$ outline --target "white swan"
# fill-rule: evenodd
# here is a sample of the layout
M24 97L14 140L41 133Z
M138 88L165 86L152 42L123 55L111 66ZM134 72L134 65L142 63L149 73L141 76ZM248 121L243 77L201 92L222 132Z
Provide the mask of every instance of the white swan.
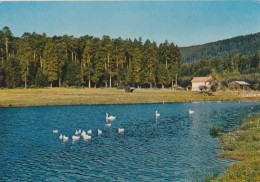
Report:
M99 136L102 135L102 130L98 129L98 134Z
M106 123L105 125L108 127L112 126L111 125L111 123Z
M86 134L87 135L83 135L83 139L86 140L90 140L91 138L91 136Z
M116 118L116 116L111 116L113 115L109 116L108 117L108 113L106 113L106 120L115 120Z
M53 130L53 133L58 133L58 130Z
M196 112L190 109L189 110L189 114L192 114Z
M73 141L79 140L80 136L77 136L73 135L72 138Z
M156 109L156 117L159 117L160 115L160 114Z
M63 138L62 138L64 142L67 142L69 138L70 137L68 137L64 135L63 134Z
M78 135L79 134L77 129L75 132L75 135Z
M63 139L63 135L61 133L59 136L59 139Z
M118 128L118 133L120 134L124 133L124 128Z
M87 133L83 130L81 134L81 136L87 135L85 134Z
M92 134L92 130L88 130L87 132L88 134Z

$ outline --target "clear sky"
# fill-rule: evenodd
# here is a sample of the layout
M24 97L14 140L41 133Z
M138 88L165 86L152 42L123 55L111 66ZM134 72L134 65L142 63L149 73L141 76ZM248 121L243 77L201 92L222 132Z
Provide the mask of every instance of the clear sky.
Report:
M49 36L58 35L72 35L76 37L87 35L97 36L101 38L104 35L108 35L112 38L122 37L123 39L128 38L137 38L142 37L143 40L149 39L158 43L164 42L167 38L168 42L173 42L179 46L187 46L205 43L247 34L260 32L260 1L187 1L183 2L171 1L101 1L83 1L74 2L70 1L54 2L46 1L44 2L0 2L0 30L5 26L9 27L15 36L20 36L25 32L45 33Z

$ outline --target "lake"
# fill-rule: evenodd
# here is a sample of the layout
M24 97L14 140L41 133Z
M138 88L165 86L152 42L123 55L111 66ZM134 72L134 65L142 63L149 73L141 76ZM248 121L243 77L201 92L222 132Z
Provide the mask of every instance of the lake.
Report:
M13 108L0 108L0 167L0 181L92 181L188 181L201 180L205 175L224 171L227 165L234 161L216 157L219 144L218 139L209 135L209 130L214 124L227 132L238 128L243 120L249 113L260 113L260 104L247 102L206 102L204 103L182 103L160 104L114 105L70 106L35 107ZM71 136L79 129L93 131L91 140L84 141L81 137L78 141L72 141ZM105 118L106 112L116 116L116 120L110 122L111 126L107 128ZM58 138L61 133L70 137L68 141L64 142ZM118 134L118 127L126 129L123 134ZM99 128L103 131L101 137L96 133ZM155 114L156 109L160 114L160 118L156 119ZM188 109L192 109L195 113L190 115ZM53 130L60 130L54 134Z

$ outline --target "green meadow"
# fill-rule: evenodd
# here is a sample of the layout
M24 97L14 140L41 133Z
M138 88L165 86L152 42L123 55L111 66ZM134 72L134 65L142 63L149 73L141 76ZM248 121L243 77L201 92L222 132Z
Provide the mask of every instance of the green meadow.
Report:
M80 89L70 88L45 88L41 89L4 89L0 90L0 107L5 107L38 106L63 105L79 105L102 104L125 104L148 103L168 103L173 102L214 101L260 101L260 97L246 97L242 96L237 92L221 91L215 92L212 94L203 93L186 91L177 91L170 89L136 89L131 93L127 93L124 89L106 88L95 89L93 88L84 88ZM252 92L255 94L257 92Z

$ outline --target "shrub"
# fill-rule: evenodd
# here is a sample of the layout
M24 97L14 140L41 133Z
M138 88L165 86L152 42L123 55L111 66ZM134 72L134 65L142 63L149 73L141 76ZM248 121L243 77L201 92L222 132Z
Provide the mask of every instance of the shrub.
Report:
M210 128L209 132L211 136L215 136L213 137L219 136L219 135L221 131L219 127L215 125L214 125Z

